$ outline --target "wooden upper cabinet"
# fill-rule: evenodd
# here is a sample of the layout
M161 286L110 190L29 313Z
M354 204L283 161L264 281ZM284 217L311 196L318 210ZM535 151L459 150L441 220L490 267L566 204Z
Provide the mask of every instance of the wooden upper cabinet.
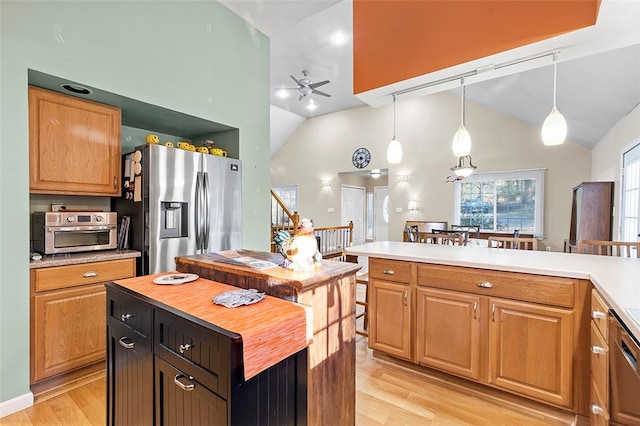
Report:
M117 108L29 86L30 193L116 196L120 196L121 156L121 111Z

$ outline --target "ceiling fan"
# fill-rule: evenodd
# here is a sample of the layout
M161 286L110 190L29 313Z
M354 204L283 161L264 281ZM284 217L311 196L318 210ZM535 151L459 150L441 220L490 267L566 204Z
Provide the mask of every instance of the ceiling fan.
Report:
M299 94L299 101L308 96L314 94L327 97L331 97L331 95L321 91L317 90L317 88L331 82L328 80L323 81L314 83L308 77L308 71L303 69L302 73L304 78L298 79L291 75L290 76L296 83L298 87L292 88L285 88L281 90L298 90Z

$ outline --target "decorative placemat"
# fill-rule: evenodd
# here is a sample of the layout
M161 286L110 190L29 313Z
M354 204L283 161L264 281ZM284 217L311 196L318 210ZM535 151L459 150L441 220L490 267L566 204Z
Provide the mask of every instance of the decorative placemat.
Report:
M238 290L228 291L213 298L214 304L222 305L229 308L233 308L244 305L248 305L256 303L264 299L265 295L264 291L259 293L257 289L242 289Z

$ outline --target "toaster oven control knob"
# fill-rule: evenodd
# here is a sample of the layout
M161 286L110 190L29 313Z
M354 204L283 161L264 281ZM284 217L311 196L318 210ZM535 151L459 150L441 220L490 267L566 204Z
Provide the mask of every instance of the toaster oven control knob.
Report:
M74 217L70 216L69 216L65 219L69 222L73 222L74 221Z
M104 218L102 217L103 216L97 215L95 219L97 223L98 222L103 222Z

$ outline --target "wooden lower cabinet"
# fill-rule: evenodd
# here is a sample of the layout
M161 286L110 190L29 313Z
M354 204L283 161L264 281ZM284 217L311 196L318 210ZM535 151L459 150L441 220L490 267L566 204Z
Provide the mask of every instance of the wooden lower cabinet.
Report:
M36 397L49 390L75 381L87 375L103 370L106 354L105 291L104 280L135 277L135 259L130 258L100 262L31 269L31 333L30 340L31 388Z
M417 288L417 295L416 340L417 362L421 364L439 369L476 380L480 380L480 336L481 324L479 315L480 305L480 297L451 291L426 288Z
M573 345L572 320L573 314L570 310L507 300L489 299L490 310L489 333L489 373L488 382L500 388L506 389L558 405L568 407L572 406L573 364Z
M34 320L36 332L33 337L34 348L33 359L33 381L36 382L93 363L103 360L105 356L105 323L104 318L105 294L104 285L92 285L87 287L75 288L45 293L34 297Z
M380 350L400 358L411 360L411 316L412 312L410 300L410 290L409 285L370 279L369 286L369 308L377 314L369 319L369 348Z
M376 270L379 259L370 259L370 347L385 353L529 398L586 415L588 408L588 358L583 355L588 341L588 331L583 328L587 315L585 304L589 283L575 279L480 269L395 261L412 271L407 282L396 283L371 278L371 269ZM390 260L385 260L385 270L390 270ZM406 293L410 303L404 304Z

